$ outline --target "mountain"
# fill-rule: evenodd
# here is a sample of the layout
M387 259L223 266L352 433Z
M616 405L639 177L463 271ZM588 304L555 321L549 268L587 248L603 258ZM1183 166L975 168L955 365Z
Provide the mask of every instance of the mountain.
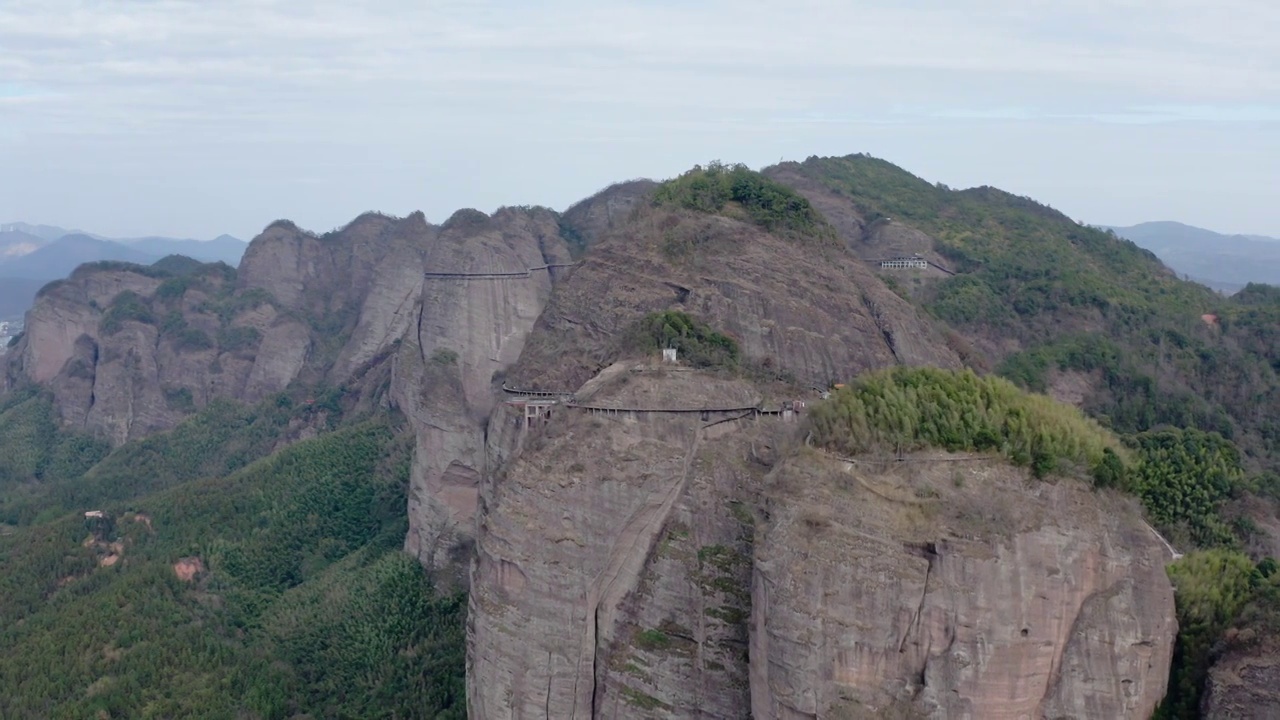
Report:
M167 255L182 255L206 262L222 262L236 267L248 246L246 242L225 234L208 241L190 240L183 240L161 237L150 237L120 240L121 243L127 245L130 249L159 257Z
M31 253L43 246L48 241L37 236L20 231L0 231L0 262Z
M150 264L167 255L181 255L205 262L223 262L233 266L238 264L247 246L244 242L225 234L210 241L182 240L154 237L125 240L110 240L84 234L62 234L51 241L21 230L0 231L0 319L19 319L29 309L38 289L47 282L68 277L79 265L90 262L113 261L140 264ZM28 227L51 235L60 228L45 226L28 226L18 223L6 227Z
M52 241L67 235L89 235L93 237L99 237L80 230L69 230L56 226L32 224L22 222L0 223L0 233L7 232L21 232L41 239L45 241Z
M1280 239L1254 235L1226 235L1175 222L1161 221L1144 223L1128 227L1105 228L1153 252L1178 273L1225 292L1235 292L1250 282L1280 284Z
M876 158L854 155L751 169L714 163L665 182L623 182L559 212L533 207L458 211L442 225L369 213L323 236L277 220L251 242L238 268L173 257L152 265L92 262L40 290L0 377L0 716L235 717L972 717L1187 718L1278 706L1268 659L1280 645L1280 461L1279 290L1255 283L1229 299L1176 276L1150 251L994 187L950 191Z
M222 262L236 266L248 244L225 233L209 241L152 236L133 238L112 238L77 230L69 231L59 227L15 222L0 225L0 276L4 275L4 264L6 260L31 253L37 249L68 237L74 238L71 245L64 246L60 252L67 255L69 263L82 255L89 258L83 261L112 260L135 262L147 257L155 259L168 255L179 254L207 262ZM85 238L105 242L91 250L86 249ZM57 279L66 276L74 266L66 271L44 279Z
M166 238L146 238L124 241L99 239L83 234L67 235L50 242L38 244L18 238L9 239L12 233L0 237L0 244L10 239L9 248L33 248L22 254L14 253L5 258L0 258L0 277L21 277L42 279L47 281L66 277L79 265L87 262L114 261L148 264L166 255L178 254L207 262L224 262L230 265L237 265L247 247L246 243L225 235L211 241L177 240Z
M137 250L115 241L101 240L85 235L66 235L26 254L0 261L0 277L24 278L48 281L66 277L79 266L85 263L109 260L142 264L154 262L160 256Z

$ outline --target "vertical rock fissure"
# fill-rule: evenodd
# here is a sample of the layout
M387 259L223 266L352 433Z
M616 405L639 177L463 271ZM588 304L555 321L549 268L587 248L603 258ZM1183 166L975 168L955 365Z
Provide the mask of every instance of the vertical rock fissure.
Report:
M905 652L905 646L912 636L913 632L918 632L921 615L927 597L934 560L937 556L935 543L929 543L924 548L923 555L927 562L925 577L921 594L917 607L899 646L899 653Z
M551 720L550 708L552 689L553 673L548 671L546 692L544 704L544 716L545 720ZM552 655L549 650L547 654L546 666L549 670L551 667Z
M862 302L877 329L881 335L896 364L902 364L902 360L897 353L891 327L886 319L877 302L864 293L861 296Z
M599 640L600 636L600 618L599 605L593 614L593 629L592 633L595 639L592 650L591 683L591 696L590 717L595 719L598 707L600 684L599 670L600 654Z
M591 623L582 642L583 649L590 654L590 693L579 692L577 687L583 671L581 653L579 660L579 669L575 681L574 718L584 717L595 718L598 708L601 679L599 673L602 625L606 630L612 623L612 616L601 617L616 608L637 582L644 565L657 543L658 537L677 500L687 488L702 438L702 430L695 428L692 441L686 453L679 476L664 489L643 504L624 525L610 553L608 562L589 587L587 595L587 611L590 615ZM590 705L585 716L579 714L578 703L588 694ZM628 565L632 565L631 572L627 572Z

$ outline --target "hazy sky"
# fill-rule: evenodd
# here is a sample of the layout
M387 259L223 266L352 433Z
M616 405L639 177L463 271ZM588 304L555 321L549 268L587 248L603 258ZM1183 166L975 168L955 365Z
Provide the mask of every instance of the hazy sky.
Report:
M641 176L664 178L711 158L765 166L783 159L868 152L952 187L989 184L1044 201L1082 221L1113 224L1172 218L1226 232L1280 235L1280 9L1277 0L794 0L465 2L321 0L0 0L0 219L57 224L113 235L251 236L279 216L323 232L371 209L402 215L419 208L438 223L458 208L540 203L560 209L613 181Z

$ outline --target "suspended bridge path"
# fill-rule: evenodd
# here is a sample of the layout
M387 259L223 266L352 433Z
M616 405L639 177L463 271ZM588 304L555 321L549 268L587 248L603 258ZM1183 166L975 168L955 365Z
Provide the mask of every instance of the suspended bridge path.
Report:
M553 263L532 267L522 271L500 272L457 272L453 271L425 272L424 277L432 279L489 279L493 280L516 279L524 279L531 278L534 272L545 271L549 272L553 269L571 267L579 263Z

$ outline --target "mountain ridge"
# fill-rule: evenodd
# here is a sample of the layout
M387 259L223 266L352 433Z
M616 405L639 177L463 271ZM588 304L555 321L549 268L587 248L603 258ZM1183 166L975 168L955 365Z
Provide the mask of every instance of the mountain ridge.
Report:
M428 570L430 589L396 566L396 608L466 589L469 717L685 716L713 704L725 716L785 717L843 712L994 712L1017 686L1049 687L1018 706L1030 714L1147 718L1168 687L1171 712L1198 705L1213 647L1234 623L1263 629L1267 586L1277 434L1266 418L1280 395L1268 354L1279 344L1280 293L1256 285L1232 300L1177 279L1149 250L1078 224L1049 207L990 187L950 192L879 159L854 155L751 169L712 163L664 183L618 183L560 213L539 207L457 211L444 225L367 213L323 236L277 220L251 242L240 265L91 263L43 290L6 362L0 424L25 450L0 459L0 556L25 573L52 562L23 548L41 547L75 564L64 577L117 593L162 576L172 589L158 607L198 608L238 674L199 665L202 678L234 678L239 711L286 715L314 710L303 691L320 666L306 617L340 618L349 608L328 573L377 586L360 568L384 567L389 538ZM74 678L40 687L57 701L90 703L118 650L141 656L128 633L89 639ZM449 683L394 691L427 695L460 717L462 619L454 608L437 667ZM214 508L214 493L263 514L243 519L247 540L198 541L208 522L178 502L189 494ZM42 576L45 584L14 594L26 628L59 623L61 578ZM1188 603L1198 578L1225 577L1203 552L1222 553L1227 568L1262 578L1234 594ZM1137 506L1193 563L1179 564L1177 619L1187 630L1174 661L1173 589L1163 571L1167 549ZM1059 436L1045 417L1082 419L1080 407L1094 417L1100 443ZM294 480L275 491L269 478L291 467L339 499L327 505ZM178 470L125 474L129 460L191 454ZM965 366L1071 400L1074 409L962 370ZM129 695L105 680L96 692L130 715ZM301 596L316 615L285 616L276 598ZM412 637L383 628L386 645L416 658ZM269 627L272 673L250 662ZM114 522L79 544L93 508ZM934 265L900 268L881 261L918 252ZM889 558L897 569L871 577L847 572ZM866 616L883 622L851 646L842 646ZM573 396L570 402L529 398L513 387ZM37 637L10 628L28 655L41 652ZM154 536L126 514L140 507L155 520ZM394 620L399 612L374 605L356 615ZM191 663L158 639L170 662ZM659 349L677 349L677 364L663 363Z
M1099 226L1154 252L1174 270L1197 281L1224 292L1236 292L1250 282L1280 284L1280 239L1260 235L1224 234L1174 221L1153 221L1127 227Z

